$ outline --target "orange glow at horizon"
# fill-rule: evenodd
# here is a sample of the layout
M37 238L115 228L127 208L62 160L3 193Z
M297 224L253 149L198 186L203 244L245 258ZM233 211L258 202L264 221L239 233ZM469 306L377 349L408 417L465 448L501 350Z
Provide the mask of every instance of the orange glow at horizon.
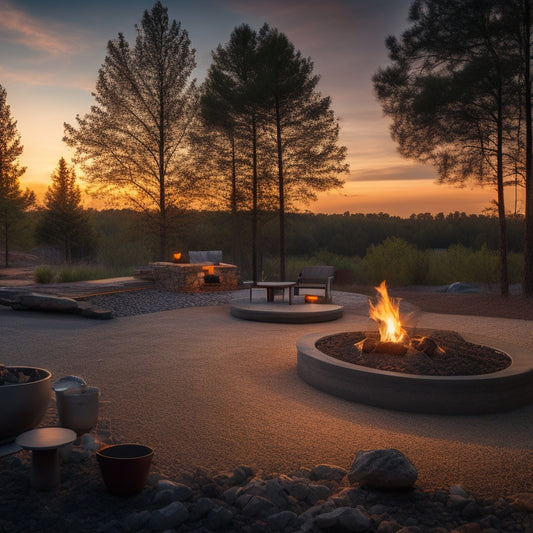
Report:
M469 186L461 188L445 184L438 184L432 179L391 179L389 180L363 181L351 181L346 183L343 189L322 194L308 209L313 212L330 214L337 213L386 213L393 216L408 217L412 214L427 213L434 215L441 213L447 214L456 211L471 214L480 214L489 207L497 195L491 187ZM507 199L506 209L512 212L513 206L511 200Z
M301 207L302 211L327 214L360 213L386 213L392 216L408 217L412 214L427 213L435 215L441 212L446 214L457 211L469 214L481 214L483 210L491 206L491 201L495 199L495 191L489 187L471 187L459 188L448 185L440 185L430 179L426 180L418 179L408 180L397 179L395 180L359 181L347 182L343 189L320 194L317 201ZM52 182L29 181L23 176L20 180L22 187L32 189L41 205L47 188ZM105 201L93 198L83 193L85 184L80 180L78 184L82 190L83 203L86 208L106 209ZM506 196L506 207L508 212L513 212L513 192L508 190ZM519 197L518 207L520 213L521 201Z

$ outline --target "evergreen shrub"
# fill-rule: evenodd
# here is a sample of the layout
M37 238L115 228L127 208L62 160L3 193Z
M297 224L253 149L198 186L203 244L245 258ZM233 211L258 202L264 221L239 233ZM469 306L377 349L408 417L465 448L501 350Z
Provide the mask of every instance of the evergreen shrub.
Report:
M390 237L377 245L371 245L362 261L362 267L360 273L362 283L377 285L386 279L388 286L396 286L420 284L424 283L428 267L428 253L419 250L415 245L397 237Z

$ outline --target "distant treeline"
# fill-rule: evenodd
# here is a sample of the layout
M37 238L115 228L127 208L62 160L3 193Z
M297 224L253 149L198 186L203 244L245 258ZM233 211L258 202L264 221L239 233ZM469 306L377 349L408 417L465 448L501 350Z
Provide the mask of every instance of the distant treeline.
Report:
M456 213L445 215L418 214L405 218L383 214L333 214L292 213L287 216L287 279L293 279L305 264L329 264L352 272L358 283L378 283L384 278L394 285L418 283L425 284L441 284L459 280L467 281L496 282L498 278L498 218L490 216ZM222 250L224 260L238 265L243 279L249 279L251 268L251 214L239 212L237 224L229 212L184 211L172 213L174 223L170 227L169 240L171 252L186 252L190 250ZM123 210L89 210L88 215L93 230L95 247L90 257L80 257L79 260L118 269L144 265L158 258L158 242L156 229L147 225L147 219L137 211ZM278 221L276 213L260 213L258 251L260 275L266 279L278 279ZM523 249L523 216L509 216L508 221L508 236L512 282L520 281ZM39 218L38 212L32 212L17 235L17 250L34 250L52 264L54 257L50 249L37 242L33 229ZM56 262L63 262L62 253L56 253Z
M293 213L287 215L287 254L307 256L323 250L337 255L364 257L370 245L377 245L391 237L397 237L410 243L420 250L435 249L446 249L455 244L478 251L483 245L490 250L498 250L498 220L495 216L475 215L457 212L444 215L418 214L403 218L382 213L376 214L331 214ZM96 260L105 263L116 263L125 266L154 260L157 255L157 236L140 213L130 210L93 210L88 211L96 238ZM223 249L225 260L239 261L239 257L233 257L237 246L240 255L247 256L251 221L249 213L239 213L238 234L233 230L232 215L227 212L188 211L174 214L175 226L171 226L169 238L172 251ZM264 257L277 255L278 237L277 213L262 213L260 217L258 246L260 255ZM509 216L507 221L509 252L523 252L523 216ZM33 235L32 228L38 218L38 213L31 214L24 230L19 231L15 248L26 250L40 246Z
M383 214L335 214L331 215L306 213L288 214L287 223L287 255L309 255L321 250L339 255L364 257L370 245L377 245L391 237L398 237L416 246L419 250L436 249L446 249L453 245L460 245L477 251L484 245L490 250L498 250L498 219L492 216L474 215L456 212L445 215L418 214L405 218ZM249 251L250 215L246 213L239 213L238 236L234 233L231 214L227 212L190 211L175 214L176 229L169 234L171 250L179 251L223 249L225 259L241 263L244 259L233 256L237 253L246 257ZM132 247L150 255L157 252L156 241L138 213L127 210L91 211L91 216L98 235L100 253L106 249L116 252L125 247L131 251ZM261 213L258 248L260 256L276 256L278 249L278 222L276 213ZM508 220L508 232L509 252L523 252L523 217L511 216Z

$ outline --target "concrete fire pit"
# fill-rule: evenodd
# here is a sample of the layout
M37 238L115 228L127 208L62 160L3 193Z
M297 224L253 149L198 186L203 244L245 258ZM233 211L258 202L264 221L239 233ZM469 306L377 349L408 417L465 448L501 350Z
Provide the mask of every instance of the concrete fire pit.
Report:
M329 356L317 349L314 343L331 333L313 333L297 340L297 367L299 375L305 382L322 391L351 401L394 410L422 413L453 415L481 414L510 411L533 403L533 356L527 349L499 341L490 341L490 346L509 355L513 362L508 368L494 373L468 376L433 376L384 371L345 362ZM488 345L487 339L464 334L464 339L475 344Z

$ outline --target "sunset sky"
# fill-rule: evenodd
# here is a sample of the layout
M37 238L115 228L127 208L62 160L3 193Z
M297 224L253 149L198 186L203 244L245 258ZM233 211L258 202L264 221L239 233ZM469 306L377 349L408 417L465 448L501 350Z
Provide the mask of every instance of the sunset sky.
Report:
M378 68L389 63L384 41L389 34L399 35L406 26L410 0L231 0L165 0L170 18L181 22L197 52L196 79L202 83L211 60L211 52L220 44L224 45L235 27L245 22L257 31L265 22L283 32L303 55L312 59L316 73L322 77L318 87L323 95L331 96L335 113L341 120L340 143L347 146L351 171L342 190L326 193L307 208L315 213L358 213L383 212L403 216L424 212L453 212L480 213L496 195L490 188L468 187L461 189L436 184L436 174L433 169L400 158L389 134L389 125L373 93L371 78ZM105 58L107 42L122 32L131 44L136 38L135 24L140 22L144 10L152 8L156 0L56 0L50 3L39 0L0 0L0 83L7 91L7 99L21 135L24 152L21 160L28 170L20 182L40 193L50 184L50 176L62 156L70 161L71 154L62 141L64 122L74 123L76 114L85 115L90 107L98 71Z

